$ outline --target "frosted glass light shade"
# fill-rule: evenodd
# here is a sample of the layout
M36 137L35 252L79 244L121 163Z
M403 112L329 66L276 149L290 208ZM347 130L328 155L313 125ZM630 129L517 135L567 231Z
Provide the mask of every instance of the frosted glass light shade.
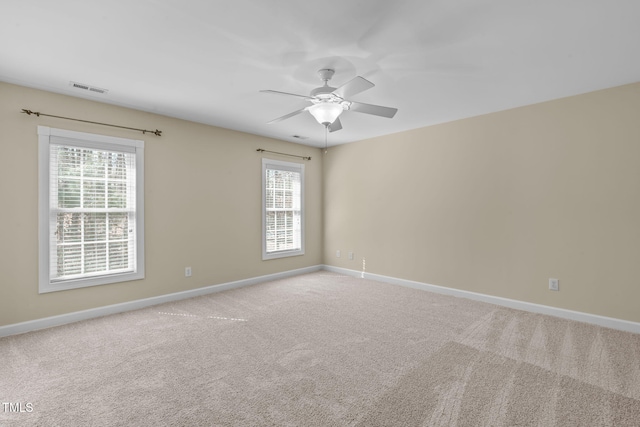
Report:
M309 107L309 111L320 124L332 124L344 110L341 104L330 102L322 102Z

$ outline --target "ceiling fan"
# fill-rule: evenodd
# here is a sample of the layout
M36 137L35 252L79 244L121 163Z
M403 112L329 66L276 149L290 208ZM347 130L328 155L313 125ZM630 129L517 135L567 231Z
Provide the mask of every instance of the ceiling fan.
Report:
M321 124L322 124L331 132L343 129L339 117L343 111L352 111L384 117L391 118L396 114L397 109L352 101L345 99L376 86L359 75L338 88L331 87L327 84L334 74L335 70L331 69L322 69L317 72L325 85L312 90L309 96L271 90L261 90L260 92L291 96L302 98L313 104L270 121L268 124L279 122L307 111Z

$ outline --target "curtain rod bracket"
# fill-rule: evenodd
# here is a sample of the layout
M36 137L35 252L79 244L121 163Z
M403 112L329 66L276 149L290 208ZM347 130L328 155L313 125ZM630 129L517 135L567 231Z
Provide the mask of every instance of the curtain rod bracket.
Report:
M51 115L33 111L26 109L22 109L22 113L29 115L35 114L38 117L43 116L56 118L75 121L94 124L124 129L138 131L144 134L149 133L153 134L160 137L163 132L157 129L155 131L122 126L104 123L92 121L70 118L61 116Z

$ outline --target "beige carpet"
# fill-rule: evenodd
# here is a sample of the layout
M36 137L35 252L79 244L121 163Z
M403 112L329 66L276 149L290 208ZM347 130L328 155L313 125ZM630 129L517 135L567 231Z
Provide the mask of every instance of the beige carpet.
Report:
M561 319L508 309L493 305L324 272L325 271L30 333L0 339L0 400L5 403L31 403L32 412L12 412L0 406L0 426L9 426L385 426L640 426L640 336Z

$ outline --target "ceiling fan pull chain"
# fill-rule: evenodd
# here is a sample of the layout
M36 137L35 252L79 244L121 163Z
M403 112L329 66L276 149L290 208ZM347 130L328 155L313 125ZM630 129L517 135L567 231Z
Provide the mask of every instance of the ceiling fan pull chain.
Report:
M325 155L326 155L328 150L327 147L327 139L329 124L325 124Z

